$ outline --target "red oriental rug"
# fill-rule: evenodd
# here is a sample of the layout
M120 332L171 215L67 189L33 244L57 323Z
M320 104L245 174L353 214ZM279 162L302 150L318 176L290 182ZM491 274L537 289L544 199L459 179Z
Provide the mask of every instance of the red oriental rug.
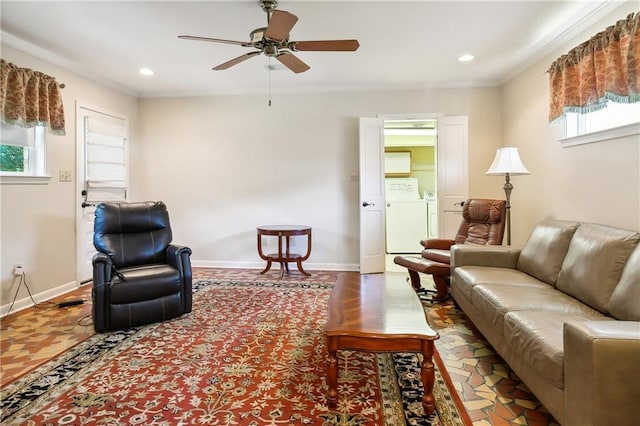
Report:
M376 354L340 350L339 401L337 411L328 410L326 402L326 348L322 329L325 323L328 298L332 284L304 282L242 282L202 280L194 284L194 312L171 321L123 331L96 335L2 389L1 422L8 425L100 424L117 425L185 425L189 424L250 425L464 425L465 414L454 402L448 378L437 355L435 393L437 412L427 419L422 412L419 361L416 354Z

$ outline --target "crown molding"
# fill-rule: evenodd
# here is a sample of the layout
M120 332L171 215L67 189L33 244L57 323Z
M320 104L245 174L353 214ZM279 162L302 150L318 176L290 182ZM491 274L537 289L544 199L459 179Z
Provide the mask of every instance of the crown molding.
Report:
M27 42L5 31L0 30L0 39L3 44L25 53L29 54L37 58L58 66L68 71L95 82L130 96L138 97L138 93L106 79L97 77L92 73L79 65L47 50Z
M582 15L552 32L537 42L529 49L532 52L502 79L502 85L528 68L533 64L547 55L551 53L593 25L618 8L628 3L628 1L608 0L604 2L583 2L584 6Z

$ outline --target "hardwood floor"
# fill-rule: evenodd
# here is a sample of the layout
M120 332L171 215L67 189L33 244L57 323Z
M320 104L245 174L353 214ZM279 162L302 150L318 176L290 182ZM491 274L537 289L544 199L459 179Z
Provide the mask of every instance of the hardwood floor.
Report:
M458 392L475 426L505 426L515 424L533 426L558 425L555 421L486 342L464 315L450 301L438 304L424 304L431 327L441 334L435 345ZM7 316L0 320L0 385L5 385L94 334L90 316L91 310L91 286L87 285L55 299ZM257 270L194 268L194 279L224 279L247 280L257 279L278 280L278 271L260 276ZM289 279L328 282L334 282L340 272L324 271L312 271L312 277L305 277L294 271ZM57 302L80 298L85 301L82 305L59 308ZM399 282L405 281L406 273L391 272L384 275ZM360 274L353 272L346 272L352 279ZM428 285L429 279L424 275L422 285Z

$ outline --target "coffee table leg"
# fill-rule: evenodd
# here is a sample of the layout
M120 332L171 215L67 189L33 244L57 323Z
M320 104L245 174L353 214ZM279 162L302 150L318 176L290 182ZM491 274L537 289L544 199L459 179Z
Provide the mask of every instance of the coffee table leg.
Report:
M328 356L327 357L327 373L328 395L328 405L329 409L336 409L338 398L337 386L338 378L338 361L337 357L338 339L337 337L327 337Z
M422 340L422 350L423 360L421 370L421 376L424 388L422 401L425 412L427 416L431 415L435 409L435 399L433 395L433 390L435 379L435 373L433 359L433 354L434 348L433 341L429 340Z

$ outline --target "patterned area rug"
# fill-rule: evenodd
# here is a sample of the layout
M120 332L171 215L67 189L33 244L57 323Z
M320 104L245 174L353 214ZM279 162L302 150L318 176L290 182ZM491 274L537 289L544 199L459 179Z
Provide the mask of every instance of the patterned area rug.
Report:
M440 362L436 362L436 381L434 389L437 413L429 418L425 417L420 400L422 392L418 356L413 354L376 354L348 351L339 351L339 403L336 411L327 410L326 400L324 323L331 284L307 282L244 282L201 280L194 284L194 308L192 313L171 321L118 332L96 335L2 389L1 422L8 425L98 424L121 425L137 424L154 425L216 424L223 425L433 425L463 425L462 416L454 401Z

